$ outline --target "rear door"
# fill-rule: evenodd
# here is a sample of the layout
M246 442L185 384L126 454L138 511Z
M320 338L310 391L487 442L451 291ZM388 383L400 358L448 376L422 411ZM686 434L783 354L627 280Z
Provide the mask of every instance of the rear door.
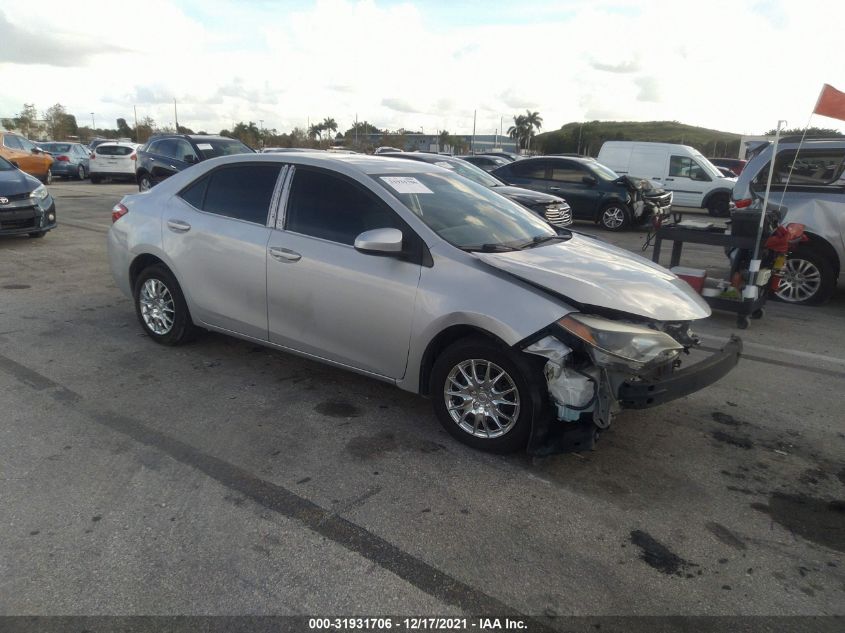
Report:
M601 194L598 179L577 162L563 159L550 159L551 169L550 174L550 182L546 190L548 194L562 196L569 204L572 209L574 218L594 220ZM584 177L593 177L594 183L590 184L584 182Z
M156 152L150 170L151 177L154 183L160 182L183 169L189 165L184 161L185 151L183 144L188 146L192 153L193 151L191 147L184 139L172 138L159 140L156 144Z
M270 231L266 224L281 165L277 163L248 164L240 163L221 167L206 174L172 197L162 217L162 238L164 249L174 263L174 271L189 302L193 318L201 323L267 341L267 243Z
M525 159L511 163L498 169L495 173L501 177L509 184L547 193L549 187L555 185L550 179L550 165L548 160L542 159Z
M405 373L414 306L421 268L418 262L361 253L353 247L354 239L363 231L378 228L400 228L408 245L420 239L385 202L361 184L333 172L296 166L293 171L287 204L280 212L279 230L273 230L268 244L267 281L270 341L318 357L393 379L401 378Z

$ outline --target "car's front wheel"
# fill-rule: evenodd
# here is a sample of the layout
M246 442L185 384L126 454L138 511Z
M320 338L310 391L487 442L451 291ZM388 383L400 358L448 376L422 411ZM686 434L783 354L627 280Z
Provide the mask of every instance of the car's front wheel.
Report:
M435 413L442 425L453 437L474 448L497 453L507 453L522 449L526 446L538 396L544 392L544 380L541 371L533 369L530 364L502 346L482 338L470 338L453 343L438 356L432 369L430 389ZM531 381L543 381L542 390L540 385Z
M168 345L178 345L190 339L194 331L194 326L184 296L178 283L168 268L162 264L155 264L144 269L135 282L134 291L136 314L143 329L157 343Z
M823 303L828 300L836 285L836 276L832 265L830 261L815 251L805 248L799 248L789 256L782 279L775 294L778 299L784 302L803 305L815 305Z
M607 205L603 208L599 217L599 222L602 228L611 231L621 231L628 227L631 221L629 211L625 205L619 202L615 202Z
M720 193L712 196L707 202L707 208L709 215L716 217L730 217L730 196L726 193Z

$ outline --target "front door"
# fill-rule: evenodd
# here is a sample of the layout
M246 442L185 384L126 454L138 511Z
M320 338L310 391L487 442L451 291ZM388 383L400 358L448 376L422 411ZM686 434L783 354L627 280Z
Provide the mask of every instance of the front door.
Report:
M421 268L419 263L397 258L364 254L353 247L354 240L361 232L377 228L400 228L407 242L419 239L388 205L359 183L327 171L297 166L293 174L287 205L280 211L279 230L273 230L268 245L267 280L270 341L286 347L389 378L400 379L405 373L414 306Z
M221 328L262 340L267 340L267 311L266 290L267 246L270 230L266 225L270 204L280 169L278 164L244 164L240 163L213 170L171 198L162 216L163 248L173 260L180 284L189 300L193 318L200 323Z
M712 180L702 167L692 158L687 156L671 155L669 163L669 173L664 183L664 188L673 192L673 204L678 206L701 207L704 195L711 187L710 183Z

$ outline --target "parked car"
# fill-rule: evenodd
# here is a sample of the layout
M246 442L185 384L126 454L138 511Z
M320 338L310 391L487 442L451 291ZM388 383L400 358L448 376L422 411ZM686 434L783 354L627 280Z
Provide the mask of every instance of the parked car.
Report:
M446 168L483 186L490 188L496 192L524 206L544 219L553 226L563 228L571 225L573 221L571 208L563 198L523 188L509 186L497 178L472 164L458 158L423 152L404 152L400 153L386 153L381 156L420 161Z
M606 230L615 231L623 230L634 224L643 224L653 215L664 215L670 212L673 197L671 193L653 185L648 181L621 176L592 158L545 156L524 159L507 164L495 170L492 174L507 183L564 197L572 208L573 218L596 222Z
M51 169L54 176L62 176L69 179L74 178L84 180L90 172L89 161L90 151L80 143L45 142L40 144L42 150L49 153L54 159Z
M5 158L0 157L0 235L13 235L26 234L33 238L41 238L50 230L56 227L56 214L55 203L46 186L34 177L24 172Z
M598 161L620 174L629 175L635 178L648 178L674 194L674 204L681 206L706 208L711 216L725 217L729 215L731 192L736 180L724 177L700 152L689 146L677 144L621 141L606 141L599 150Z
M730 169L726 167L720 166L715 166L722 176L728 178L737 178L737 174Z
M325 151L320 149L304 148L288 148L266 147L261 150L261 153L277 153L300 152L322 152Z
M0 131L0 156L6 159L23 171L37 178L46 184L50 184L52 180L52 170L53 158L38 147L32 142L22 136L9 132Z
M239 140L213 135L166 134L153 136L138 152L136 178L140 191L146 191L171 176L201 161L220 156L255 152Z
M498 156L480 155L466 155L458 157L486 171L491 172L497 168L510 163L513 161Z
M798 304L817 304L825 302L835 290L845 257L845 138L824 140L805 140L799 151L799 140L794 139L779 143L769 200L770 209L777 209L783 214L782 223L802 223L809 241L801 243L789 256L784 277L776 294L782 301ZM733 199L737 208L744 209L754 205L762 205L774 145L768 143L749 162L738 179L733 191Z
M92 184L99 184L105 179L115 180L134 181L135 176L138 146L133 143L108 141L98 145L89 155L89 162L90 176Z
M618 409L650 407L699 390L727 373L737 362L741 344L737 339L704 362L678 371L685 350L698 343L689 327L711 313L703 299L669 271L641 257L574 232L559 234L529 211L489 189L436 165L371 156L294 154L226 155L177 174L146 194L126 196L114 207L108 241L110 267L118 287L133 300L141 328L155 342L172 346L187 341L198 326L348 369L431 397L437 417L452 436L479 449L503 452L522 449L528 441L542 442L550 430L607 428Z
M741 174L748 161L746 160L735 158L727 158L722 157L718 158L707 158L715 167L725 167L729 169L737 176Z
M484 152L483 156L484 155L489 156L495 156L506 159L511 162L523 158L517 154L509 152L499 152L491 151L489 152Z
M402 152L403 150L396 148L388 146L381 146L375 149L374 154L378 155L379 154L397 152Z

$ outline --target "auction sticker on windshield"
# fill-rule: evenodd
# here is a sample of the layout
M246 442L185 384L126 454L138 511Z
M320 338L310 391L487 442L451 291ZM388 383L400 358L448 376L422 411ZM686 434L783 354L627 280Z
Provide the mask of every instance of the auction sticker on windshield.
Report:
M207 143L200 143L196 146L201 150L213 150L213 146L211 144Z
M422 183L415 178L411 177L380 177L383 181L399 193L406 194L431 194L434 193Z
M434 164L441 167L446 168L451 170L455 168L449 163L444 161L440 161L435 163Z

